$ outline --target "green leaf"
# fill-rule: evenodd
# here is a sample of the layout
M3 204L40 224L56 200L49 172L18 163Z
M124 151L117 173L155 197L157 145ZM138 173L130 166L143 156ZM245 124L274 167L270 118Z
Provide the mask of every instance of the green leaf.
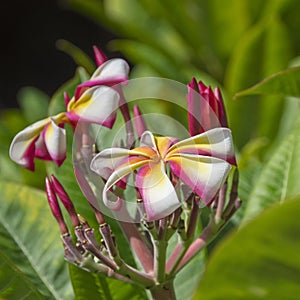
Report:
M300 220L299 216L300 206L300 198L295 200L286 202L282 205L277 205L266 211L254 220L229 237L221 244L215 250L207 266L206 271L194 299L217 300L257 299L268 300L280 299L291 300L299 299L300 289L299 281L300 275L300 263L299 259L300 243L299 237L300 233Z
M99 22L101 19L101 22L105 22L105 24L110 23L107 19L104 11L102 2L97 0L68 0L63 2L71 8L75 10L79 13L85 15L90 18L94 21Z
M16 298L21 292L32 299L72 299L72 291L68 275L67 264L63 258L63 247L60 240L60 234L56 223L50 212L44 193L34 189L11 183L4 182L0 182L0 198L1 202L0 217L0 259L1 263L0 274L0 286L5 288L0 291L0 297L9 297L9 299L19 299L22 297Z
M235 98L250 95L265 94L288 96L296 97L300 97L300 67L296 67L294 68L290 68L276 73L266 78L265 79L249 88L239 92L235 94Z
M178 299L183 300L190 300L196 289L203 274L205 265L205 259L206 255L205 251L202 251L194 257L176 276L174 281L175 293Z
M207 2L208 24L209 29L212 35L212 42L213 46L219 57L224 58L228 58L232 51L235 45L242 36L242 35L249 26L251 21L251 15L249 12L249 8L250 4L249 1L244 1L234 0L224 1L215 0ZM231 22L234 18L235 22Z
M94 63L89 56L85 53L79 48L70 42L66 40L62 39L59 39L56 43L56 47L70 56L74 60L77 65L82 67L86 69L89 74L92 74L96 67Z
M116 40L110 43L110 45L113 50L117 50L121 51L134 63L138 63L147 64L157 72L159 76L185 81L189 80L187 76L184 76L184 70L179 73L177 68L173 61L168 56L152 47L140 42L128 40Z
M47 109L49 101L49 96L47 95L43 92L36 88L32 87L23 87L18 93L18 101L21 108L21 110L24 116L29 123L32 123L47 117Z
M28 298L33 300L38 299L46 299L38 290L33 283L29 281L19 269L14 266L4 254L0 252L0 285L1 289L0 294L1 299L6 299L15 300L24 299ZM1 236L3 233L0 226Z
M267 76L284 68L286 68L291 57L291 45L286 27L276 15L265 15L263 19L247 32L237 45L235 50L229 63L225 79L225 86L231 95L261 80ZM283 97L255 97L250 93L245 98L239 101L232 101L228 102L229 116L230 123L238 146L242 146L255 135L268 137L271 140L276 136L282 115L284 103Z
M259 176L256 180L255 185L249 197L245 211L244 220L248 220L266 208L275 203L280 203L291 197L300 194L300 186L298 180L300 177L300 127L298 124L291 133L284 139L280 145L276 147L276 150L272 156L262 169Z
M98 300L125 300L129 299L138 300L142 300L147 299L145 291L141 288L137 286L114 279L104 277L100 274L95 274L89 273L74 266L70 265L70 272L75 294L76 296L76 300L97 299Z

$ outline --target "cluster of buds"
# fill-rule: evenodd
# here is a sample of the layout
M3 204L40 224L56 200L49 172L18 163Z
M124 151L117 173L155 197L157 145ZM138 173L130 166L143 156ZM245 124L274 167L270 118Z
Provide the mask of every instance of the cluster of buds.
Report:
M61 233L65 254L65 259L69 262L89 272L100 273L104 275L125 281L138 283L145 287L149 287L154 284L153 279L150 275L139 271L126 264L119 254L110 227L105 221L104 217L101 212L94 209L97 220L99 224L99 229L103 240L98 243L95 238L94 231L83 217L76 213L74 206L65 190L56 177L52 175L50 179L46 178L46 192L49 205L53 215L58 222ZM76 239L75 244L65 221L58 202L58 197L64 206L70 217Z
M150 290L155 299L174 299L172 284L175 275L204 247L217 235L241 204L237 194L238 176L231 132L228 126L222 97L218 88L214 92L203 84L193 79L188 86L187 100L190 137L183 140L173 137L157 136L147 129L147 125L138 106L133 107L133 122L120 83L127 82L129 69L127 63L121 59L108 60L98 48L94 48L98 68L87 82L80 84L76 89L72 98L65 94L66 111L38 122L26 128L17 135L13 141L10 150L11 158L28 169L34 170L34 158L53 160L59 167L65 159L66 147L64 124L68 123L81 134L80 138L76 137L76 156L77 162L74 167L77 180L95 214L102 240L97 241L94 230L82 216L78 215L70 198L56 177L46 178L46 192L50 208L59 225L67 261L87 271L98 273L140 285ZM106 148L99 152L93 150L94 141L90 134L90 123L112 128L119 107L126 123L127 141L120 147ZM113 212L128 240L140 268L136 268L127 264L126 259L120 256L117 244L104 215L98 205L99 201ZM121 214L130 219L122 193L115 192L127 188L129 175L133 175L137 206L139 213L138 222L125 222L117 217ZM198 237L196 228L200 218L201 204L211 209L210 219ZM92 171L105 182L100 199L91 186L88 175ZM178 243L167 258L168 242L175 233L178 237ZM64 219L58 198L69 214L73 230L69 229ZM227 184L229 174L233 179Z

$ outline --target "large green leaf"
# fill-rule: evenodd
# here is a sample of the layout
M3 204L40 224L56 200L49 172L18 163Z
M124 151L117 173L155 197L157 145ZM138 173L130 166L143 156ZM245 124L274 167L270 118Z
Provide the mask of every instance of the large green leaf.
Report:
M277 15L266 15L263 19L250 29L237 44L235 50L232 55L226 74L225 81L225 86L231 98L237 91L242 90L258 82L267 76L282 69L286 68L291 57L291 47L286 28ZM255 135L261 136L265 136L271 140L276 136L282 115L284 102L284 99L279 97L260 97L250 94L240 100L236 101L228 101L229 117L231 126L238 146L242 146Z
M216 249L208 263L206 271L194 299L217 300L255 299L272 300L277 299L294 300L299 299L300 289L299 281L300 275L300 262L299 258L300 246L300 220L299 216L300 206L300 198L276 206L266 211L251 222L229 237Z
M300 97L300 67L293 67L295 68L290 68L276 73L266 78L260 82L251 87L239 92L235 94L235 98L249 95L266 94L280 95L287 96Z
M45 94L45 93L38 89L33 87L23 87L18 93L18 101L21 108L21 110L24 116L29 123L32 123L47 117L47 109L49 101L49 96Z
M182 72L177 72L178 68L174 63L168 56L152 47L140 42L127 40L116 40L111 43L112 49L116 50L120 50L134 63L148 64L152 68L157 72L159 76L169 78L173 78L177 80L184 81L188 81L189 79L187 75L184 74L188 73L183 69Z
M31 300L40 299L44 299L46 298L42 295L34 284L26 278L22 272L17 268L9 260L1 251L0 254L0 295L1 299L8 299L12 300L25 299L33 299ZM2 232L2 227L0 227L1 234L5 240L5 232Z
M21 299L21 293L29 299L72 299L73 297L66 263L63 258L63 248L61 244L58 227L51 214L47 204L44 193L37 190L12 183L4 182L0 182L0 229L1 233L0 238L0 259L1 263L0 276L0 296L6 299Z
M70 266L70 272L74 289L74 292L76 296L76 300L96 299L99 300L125 300L129 299L136 300L143 300L147 299L146 293L141 287L137 286L114 279L110 279L98 274L92 274L77 268L78 267Z
M278 202L283 202L288 198L300 194L300 187L299 183L300 173L300 128L299 123L295 128L276 149L274 153L267 163L266 163L256 181L253 189L248 200L245 212L244 219L247 220L257 214L268 206Z
M219 57L224 58L228 58L235 45L249 26L251 21L251 15L249 9L250 1L246 1L232 0L226 1L215 0L206 2L207 11L208 15L207 19L208 23L207 26L212 36L211 41ZM235 22L231 22L234 18Z
M203 250L192 259L176 276L174 281L175 291L177 298L181 300L189 300L192 296L197 288L197 287L202 276L204 271L206 254L205 250Z

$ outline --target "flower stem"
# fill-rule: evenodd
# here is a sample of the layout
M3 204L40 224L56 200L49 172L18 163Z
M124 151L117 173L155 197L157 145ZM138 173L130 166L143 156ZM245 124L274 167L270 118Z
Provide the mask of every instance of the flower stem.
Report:
M154 271L156 278L157 282L160 283L164 282L165 278L166 253L168 242L166 238L167 230L167 219L165 218L160 220L159 221L159 225L157 238L153 238L154 252Z
M154 286L151 290L150 288L151 295L153 300L176 300L176 297L174 287L173 280L171 280L163 284Z
M184 255L183 255L181 260L176 268L176 272L180 271L197 253L201 250L215 237L218 230L216 227L214 222L212 222L208 224L208 225L203 231L201 235L185 250L183 250Z
M123 222L119 221L120 226L121 226L123 231L127 237L129 241L131 247L136 255L144 270L148 273L154 272L153 271L153 256L150 250L147 246L142 237L135 224L133 223Z

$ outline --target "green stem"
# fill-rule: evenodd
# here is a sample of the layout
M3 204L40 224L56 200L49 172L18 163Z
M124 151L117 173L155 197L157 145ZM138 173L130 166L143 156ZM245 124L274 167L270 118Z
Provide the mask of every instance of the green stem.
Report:
M154 240L154 257L155 255L154 264L154 270L158 283L161 283L165 281L165 275L166 253L168 244L167 235L167 224L168 222L166 218L159 220L158 240Z
M155 240L154 243L154 270L157 282L161 283L162 282L165 280L165 271L166 255L166 251L168 243L167 241L163 240Z
M172 280L163 284L154 286L151 290L150 288L151 295L153 300L176 300L176 297L174 287L173 280Z

